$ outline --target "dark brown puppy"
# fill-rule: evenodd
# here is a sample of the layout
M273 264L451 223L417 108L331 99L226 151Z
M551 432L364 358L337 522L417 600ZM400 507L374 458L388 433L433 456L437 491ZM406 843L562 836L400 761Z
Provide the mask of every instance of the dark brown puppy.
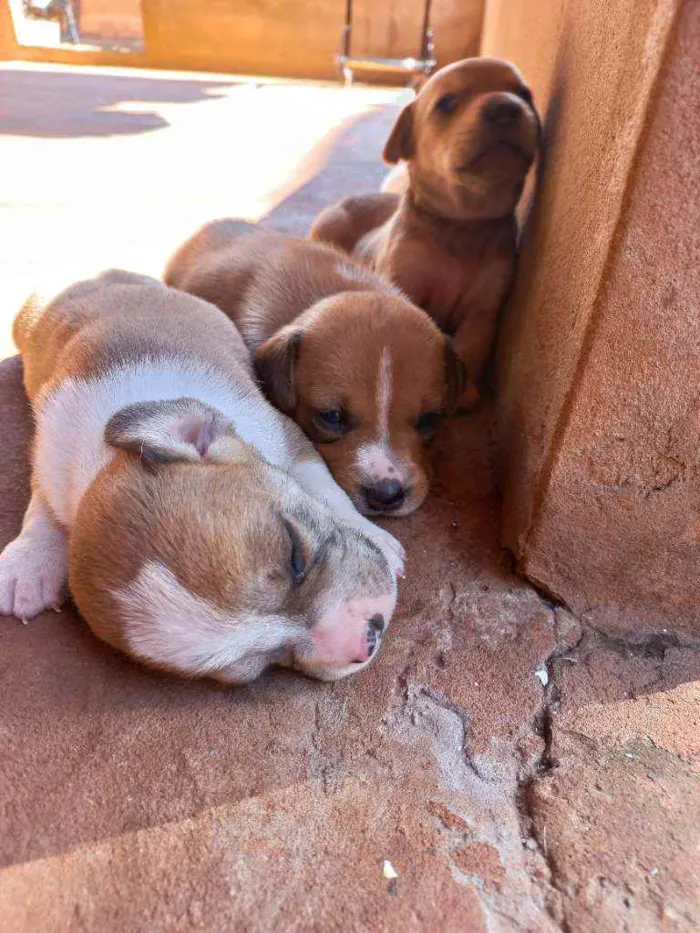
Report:
M166 283L216 304L237 326L254 359L265 392L272 403L295 420L316 445L335 477L362 513L405 515L418 508L427 494L431 469L428 445L440 412L453 406L461 388L462 367L446 338L425 313L407 300L398 290L335 249L306 240L264 231L238 220L210 223L186 243L171 260L165 274Z
M392 172L384 193L346 199L320 213L312 228L310 238L331 243L356 256L397 284L411 299L426 310L442 330L454 336L454 348L467 367L468 380L459 402L462 407L472 407L479 399L479 381L490 350L498 314L510 286L515 267L517 226L514 211L539 145L540 125L530 92L517 69L510 63L487 58L458 61L436 73L423 87L415 101L403 109L386 144L383 157L391 164L405 159L405 169Z

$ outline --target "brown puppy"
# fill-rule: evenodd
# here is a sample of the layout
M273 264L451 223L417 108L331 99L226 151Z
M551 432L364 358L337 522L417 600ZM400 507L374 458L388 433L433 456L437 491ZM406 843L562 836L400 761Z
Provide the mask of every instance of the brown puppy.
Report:
M247 346L253 351L257 371L269 399L281 410L293 417L317 446L338 482L364 514L406 515L419 507L428 492L430 468L427 447L441 412L449 408L459 393L462 368L447 339L425 313L406 300L397 290L333 249L301 239L268 232L239 221L223 220L207 225L174 254L165 273L166 283L214 303L237 325Z
M415 101L403 109L386 144L383 157L391 164L405 159L406 167L393 172L385 184L385 193L348 198L320 213L311 231L311 238L333 244L356 256L393 281L447 333L454 336L454 348L467 367L468 381L459 404L468 408L479 400L478 384L490 350L498 313L509 290L515 267L517 227L514 212L540 141L540 124L529 90L515 66L495 59L479 58L460 61L440 70L424 85Z
M301 430L269 404L256 387L248 353L234 327L215 307L146 277L116 270L73 286L50 301L28 299L15 321L14 335L23 357L25 382L35 421L31 499L20 534L0 555L0 613L27 619L60 601L66 580L83 616L98 637L144 663L188 677L212 677L231 684L252 680L271 664L291 666L319 679L336 679L361 670L375 656L396 604L396 577L403 569L402 547L390 536L357 513Z

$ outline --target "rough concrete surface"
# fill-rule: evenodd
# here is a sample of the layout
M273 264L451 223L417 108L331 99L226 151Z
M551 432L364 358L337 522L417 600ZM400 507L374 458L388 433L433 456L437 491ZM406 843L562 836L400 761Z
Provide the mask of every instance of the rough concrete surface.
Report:
M435 491L418 515L390 523L409 555L395 623L376 663L359 677L327 686L278 672L242 689L180 682L146 672L96 641L72 610L45 614L28 625L2 619L0 633L0 927L9 933L87 931L300 931L474 933L489 931L689 931L698 926L700 861L699 644L673 630L613 639L556 607L511 574L509 557L498 546L499 505L494 491L489 411L449 423L437 443ZM283 87L241 93L231 81L214 101L201 98L201 83L175 87L186 104L159 103L175 94L165 75L153 89L143 74L111 81L91 73L65 72L60 113L51 98L56 75L39 69L22 73L24 101L0 147L15 177L0 179L2 327L6 333L16 295L46 269L63 274L119 263L156 273L185 226L235 210L302 233L320 206L350 191L374 187L383 173L377 157L397 105L387 92L322 90L313 109L312 89ZM0 487L0 547L17 532L28 494L27 451L31 430L16 357L0 362L0 423L4 440ZM307 133L261 167L254 115L285 120L296 95L306 107ZM134 130L133 114L123 114L91 148L84 111L97 86L105 99L148 102L149 127ZM65 170L62 183L29 185L25 169L55 159ZM10 88L17 72L0 70L0 87ZM99 176L86 177L87 157L99 162ZM235 123L237 143L228 143L225 122ZM210 155L218 135L230 151ZM193 173L200 152L209 169ZM385 877L388 860L398 877Z

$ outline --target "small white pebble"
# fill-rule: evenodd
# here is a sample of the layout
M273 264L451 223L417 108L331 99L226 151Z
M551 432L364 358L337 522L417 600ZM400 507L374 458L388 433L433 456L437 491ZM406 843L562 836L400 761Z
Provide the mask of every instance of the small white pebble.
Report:
M543 666L543 668L536 670L535 673L536 678L538 679L543 687L547 687L549 680L549 676L547 670Z
M398 878L398 872L394 868L390 861L384 860L382 864L382 871L383 877L387 880L392 880Z
M631 760L635 760L635 756L631 753L627 752L629 753L625 753L625 757Z
M649 875L652 876L656 876L660 870L656 867L649 870Z

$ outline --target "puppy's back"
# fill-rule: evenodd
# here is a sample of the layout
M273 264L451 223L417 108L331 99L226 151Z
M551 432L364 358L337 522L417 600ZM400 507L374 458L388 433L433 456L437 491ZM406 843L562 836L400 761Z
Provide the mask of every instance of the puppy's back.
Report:
M117 363L146 361L155 358L195 359L226 374L236 373L239 379L252 383L252 365L250 356L238 332L217 308L166 287L156 279L112 269L96 278L75 284L49 301L32 294L15 318L13 334L23 357L25 385L30 401L51 380L68 377L89 378L100 374ZM193 331L193 318L198 324Z
M117 269L106 271L98 277L74 284L57 295L38 291L31 294L25 301L13 321L13 339L23 358L25 387L29 398L33 398L55 371L57 362L73 339L88 325L100 316L99 303L94 302L95 294L112 285L137 284L159 286L157 279Z
M218 221L206 226L180 248L168 264L164 277L166 284L179 288L217 305L239 328L248 347L253 350L273 334L320 300L345 291L390 290L390 286L334 248L324 244L260 229L241 221Z

